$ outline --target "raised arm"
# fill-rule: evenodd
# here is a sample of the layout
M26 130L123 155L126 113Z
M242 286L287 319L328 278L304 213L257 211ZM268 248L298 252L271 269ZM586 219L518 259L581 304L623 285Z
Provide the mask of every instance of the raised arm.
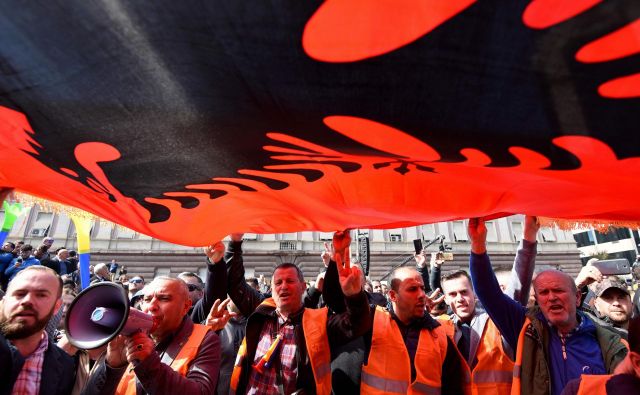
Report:
M526 308L502 292L492 267L489 257L486 252L486 239L487 229L482 219L470 219L468 229L471 242L470 272L475 292L487 312L500 331L502 335L512 349L516 350L518 336L525 320Z
M229 242L227 258L228 256L227 267L228 265L227 287L227 292L231 299L238 308L243 316L248 317L265 298L263 294L249 286L245 280L245 273L242 255L242 239Z
M526 216L523 237L519 245L505 293L509 296L523 305L527 306L531 284L535 267L535 260L537 252L537 234L540 227L536 217L532 216Z
M223 258L225 250L224 246L221 241L204 248L206 256L207 270L207 275L204 288L203 297L195 304L191 314L191 317L194 323L200 323L204 321L216 300L223 300L227 298L226 275L226 269Z

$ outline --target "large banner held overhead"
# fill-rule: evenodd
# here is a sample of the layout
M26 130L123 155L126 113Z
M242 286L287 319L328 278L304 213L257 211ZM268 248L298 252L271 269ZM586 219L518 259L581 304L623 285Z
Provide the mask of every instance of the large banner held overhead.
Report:
M640 220L638 204L640 163L640 3L636 0L496 0L208 1L67 1L25 2L4 0L0 30L0 185L79 208L151 236L183 245L205 245L232 232L268 233L353 228L393 228L462 218L523 213L556 218L620 222Z

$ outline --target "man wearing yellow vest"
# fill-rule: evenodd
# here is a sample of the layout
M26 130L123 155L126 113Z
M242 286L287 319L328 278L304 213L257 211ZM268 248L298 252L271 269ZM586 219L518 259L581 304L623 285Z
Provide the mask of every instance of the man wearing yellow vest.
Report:
M347 264L340 270L340 286L346 298L347 309L345 313L328 316L328 308L316 309L304 308L303 301L305 285L303 274L296 265L289 263L281 264L275 268L271 280L272 298L264 299L257 291L246 285L241 259L235 258L229 271L228 291L231 298L243 315L248 315L245 338L240 348L231 380L231 394L258 394L262 395L299 393L329 395L331 390L330 348L362 335L370 328L371 319L367 298L363 290L362 271ZM339 232L334 237L335 257L340 267L350 240L348 233ZM239 246L235 245L233 252L239 254Z
M640 316L629 321L629 334L628 338L630 351L626 358L616 370L615 375L584 375L568 384L561 395L618 395L635 394L640 393Z
M503 337L516 352L516 358L513 376L512 394L539 395L560 395L567 383L584 373L601 374L611 373L617 364L625 357L627 350L618 335L599 325L577 310L580 303L580 293L571 277L557 270L547 270L538 274L533 285L538 306L529 310L503 293L498 284L486 251L486 240L487 230L482 219L470 219L469 224L469 234L471 241L470 272L476 294Z
M477 302L470 277L466 271L460 270L444 276L440 282L447 304L453 313L450 317L439 319L463 356L471 373L471 388L474 395L490 394L495 395L507 395L511 393L512 374L515 360L514 352L504 340L493 322L485 311ZM536 239L539 228L535 217L526 217L523 235L511 272L504 286L504 293L526 306L535 260L537 243Z
M129 337L120 335L109 343L104 361L96 368L85 388L84 394L116 394L120 395L161 394L212 394L216 387L220 363L220 342L218 336L207 326L194 324L188 314L191 304L186 283L180 279L162 276L156 278L144 288L142 311L151 314L157 324L150 334L139 332ZM210 257L214 262L219 261L224 253L224 247L217 243L218 249Z
M376 306L371 333L365 334L366 351L361 377L361 394L467 394L469 378L460 354L442 326L428 314L431 301L426 295L423 278L414 267L400 267L391 274L389 295L391 302L391 311Z

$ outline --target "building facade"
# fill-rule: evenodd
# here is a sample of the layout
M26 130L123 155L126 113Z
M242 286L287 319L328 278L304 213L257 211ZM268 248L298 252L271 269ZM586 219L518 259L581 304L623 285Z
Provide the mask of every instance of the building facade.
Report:
M126 267L129 275L142 275L147 280L159 275L176 275L181 272L188 271L204 274L207 269L202 249L171 244L107 222L95 221L91 231L91 263L116 261ZM422 239L424 244L444 235L444 243L452 248L453 260L446 263L445 271L468 268L470 245L467 234L467 220L460 220L398 229L358 229L358 234L368 237L370 254L369 276L373 279L382 279L395 267L402 264L413 265L414 239ZM332 233L326 232L305 231L295 233L273 234L245 234L244 259L247 276L270 276L275 266L284 262L295 263L301 268L307 279L314 279L322 266L320 255L324 247L324 242L332 240ZM22 240L37 247L45 236L53 237L55 241L52 249L63 247L75 250L77 245L75 228L70 218L65 215L40 210L38 206L34 206L17 220L8 237L10 241ZM540 233L537 262L538 267L554 267L575 274L581 266L580 255L572 232L553 228L542 228ZM516 215L487 222L488 234L488 251L496 268L510 268L523 230L524 216ZM426 249L429 253L438 251L438 243ZM351 248L354 256L357 249L355 240Z

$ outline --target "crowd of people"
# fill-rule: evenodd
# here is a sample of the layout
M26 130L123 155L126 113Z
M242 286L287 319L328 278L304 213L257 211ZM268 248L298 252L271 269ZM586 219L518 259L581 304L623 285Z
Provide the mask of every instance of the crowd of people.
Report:
M602 275L596 265L586 264L575 279L560 270L535 270L538 226L535 217L526 217L523 235L511 270L494 272L486 247L486 227L481 219L470 219L468 231L471 243L469 270L448 270L441 255L416 254L414 262L394 269L385 281L367 279L357 262L350 262L350 233L339 231L321 253L322 267L314 281L306 281L300 268L288 262L277 266L270 277L245 278L241 234L232 234L227 247L219 241L205 248L206 279L187 271L175 277L159 276L147 282L141 275L129 278L116 262L92 267L91 284L114 282L126 289L131 307L149 315L154 324L150 330L118 335L95 349L80 349L64 328L65 314L79 292L78 254L65 248L50 249L55 241L47 237L36 250L30 245L6 242L0 254L0 277L4 293L0 308L0 394L489 394L493 395L514 394L640 394L640 318L637 292L622 278Z

